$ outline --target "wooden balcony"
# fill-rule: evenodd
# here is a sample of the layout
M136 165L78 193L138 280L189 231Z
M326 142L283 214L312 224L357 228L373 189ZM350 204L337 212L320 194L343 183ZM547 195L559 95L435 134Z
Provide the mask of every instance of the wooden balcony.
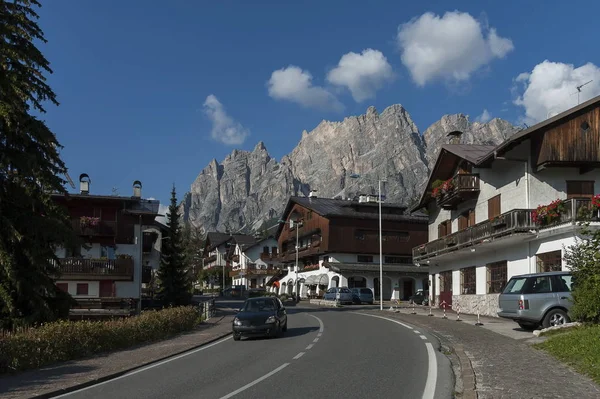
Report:
M204 259L204 263L207 264L211 263L212 262L216 261L217 257L216 255L210 255Z
M278 254L276 253L262 253L261 252L260 257L261 260L266 262L271 261L276 261L278 258Z
M99 259L69 258L64 258L59 260L60 276L60 280L107 280L132 281L134 274L134 264L132 258L111 260Z
M437 205L447 210L454 209L461 203L468 200L476 198L479 194L480 190L480 180L478 174L457 174L452 179L452 184L453 188L448 192L442 193L436 198Z
M585 221L596 222L600 220L597 211L592 211L591 200L585 199L570 199L563 202L565 209L558 219L548 224L536 224L533 220L533 209L515 209L505 213L491 220L486 220L466 229L448 235L413 248L413 260L417 262L484 243L502 237L521 233L533 236L535 232L567 224L572 224Z
M77 234L81 236L104 237L111 237L116 235L117 229L117 222L113 221L101 221L95 226L82 226L81 222L79 218L72 220L73 229Z

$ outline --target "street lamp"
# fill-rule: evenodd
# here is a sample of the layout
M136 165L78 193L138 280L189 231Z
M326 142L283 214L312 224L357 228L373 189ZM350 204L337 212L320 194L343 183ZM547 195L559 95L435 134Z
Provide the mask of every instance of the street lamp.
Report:
M383 263L382 240L382 210L381 206L382 202L381 187L382 180L378 178L378 197L379 219L379 260L380 266L379 270L380 274L379 278L380 298L380 310L383 310ZM360 174L354 174L354 173L349 176L354 179L360 178Z

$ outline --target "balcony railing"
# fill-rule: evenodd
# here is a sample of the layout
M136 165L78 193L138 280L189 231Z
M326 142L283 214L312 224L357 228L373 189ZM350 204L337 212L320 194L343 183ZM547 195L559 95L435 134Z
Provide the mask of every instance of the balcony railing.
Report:
M231 277L236 277L243 273L245 278L246 277L261 275L273 275L277 273L279 269L272 266L267 266L259 267L256 265L248 265L247 269L240 269L234 270L229 273Z
M452 179L452 189L445 193L440 193L436 200L437 205L442 207L444 209L454 209L459 204L463 202L477 197L480 191L480 180L478 174L457 174Z
M73 230L79 235L84 236L115 236L117 231L117 223L114 221L99 221L97 225L93 226L90 225L86 226L82 226L80 219L72 219Z
M598 211L592 211L591 200L585 199L570 199L563 202L566 210L560 214L558 219L549 224L538 224L533 221L533 209L514 209L490 220L483 221L473 226L413 248L413 258L415 262L444 254L475 245L504 236L520 233L527 233L567 224L573 224L580 221L599 221Z
M100 259L68 258L64 258L59 260L58 264L61 275L61 279L91 279L133 280L134 266L133 259L129 258L115 259L114 260Z
M275 252L276 253L261 253L260 255L260 259L264 261L270 261L277 260L278 256L279 255Z

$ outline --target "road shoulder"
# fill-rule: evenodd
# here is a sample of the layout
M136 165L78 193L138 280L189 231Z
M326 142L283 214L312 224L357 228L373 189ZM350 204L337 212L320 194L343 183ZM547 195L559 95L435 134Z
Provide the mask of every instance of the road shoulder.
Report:
M52 366L8 376L0 377L0 399L46 398L62 394L114 378L134 370L216 341L230 334L232 315L226 314L211 319L199 326L195 331L183 334L170 339L157 342L122 351L113 352L91 358L61 363Z

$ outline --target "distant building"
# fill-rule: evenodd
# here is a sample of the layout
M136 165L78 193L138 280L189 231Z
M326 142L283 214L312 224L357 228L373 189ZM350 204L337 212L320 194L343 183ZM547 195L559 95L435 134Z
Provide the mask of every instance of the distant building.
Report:
M56 283L59 288L69 293L85 307L100 308L113 306L117 307L124 301L136 303L140 296L141 283L150 283L153 269L158 267L160 256L160 247L161 227L153 221L158 214L159 201L142 199L141 194L141 182L137 181L133 184L133 195L129 197L91 194L89 176L83 173L80 177L80 192L76 194L52 194L53 199L66 208L71 218L73 229L85 242L88 248L56 248L61 275Z
M232 270L229 275L233 278L233 285L242 285L248 288L264 288L269 279L278 273L280 264L278 256L278 251L277 242L273 236L270 236L262 239L258 238L251 238L253 240L233 239L234 245L230 246L231 250Z
M285 269L267 283L277 292L292 294L298 289L301 297L319 296L328 289L334 287L366 287L372 289L376 298L380 297L379 286L380 257L379 244L379 208L376 197L362 195L359 201L319 198L313 194L309 197L290 197L282 218L285 222L280 225L276 235L279 249L279 259ZM412 258L412 247L427 242L427 215L408 215L406 206L396 204L382 203L383 299L406 299L420 289L427 289L428 268L414 266ZM296 242L298 242L298 280L296 285Z

